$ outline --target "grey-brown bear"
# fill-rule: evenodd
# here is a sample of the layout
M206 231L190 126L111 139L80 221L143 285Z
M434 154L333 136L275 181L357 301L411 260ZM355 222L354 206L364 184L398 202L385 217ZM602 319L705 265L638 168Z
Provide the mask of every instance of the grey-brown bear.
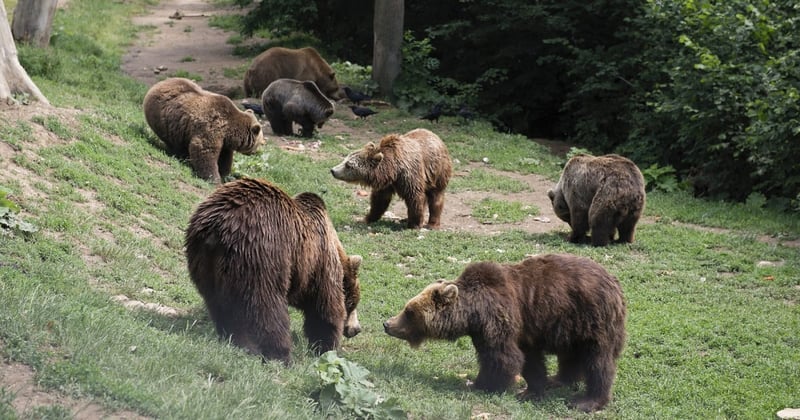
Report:
M334 104L320 91L315 83L311 81L301 81L290 79L278 79L270 84L264 91L262 97L262 106L266 117L269 121L275 135L293 135L293 122L301 125L301 135L305 137L312 137L315 127L321 128L334 111Z
M164 142L169 153L182 159L187 159L197 176L217 184L231 172L234 152L253 154L264 141L262 127L253 113L240 110L228 97L206 91L192 81L184 78L169 78L157 83L150 88L142 102L146 121L158 137Z
M429 228L439 228L444 204L444 194L452 173L452 163L446 146L437 135L427 129L416 129L402 135L394 134L383 137L378 145L371 142L367 144L360 150L352 152L338 165L331 169L332 175L337 179L366 186L371 188L370 209L365 219L368 224L379 220L388 208L394 193L405 201L408 213L407 224L409 228L421 228L426 205L429 213L428 224Z
M574 407L584 411L600 410L610 401L617 361L625 343L626 304L619 281L600 265L587 258L564 254L549 254L529 258L518 264L500 264L492 262L472 263L455 282L440 281L430 285L407 303L401 312L384 323L385 333L407 341L414 348L427 339L454 340L462 336L470 336L476 351L480 369L473 387L490 392L500 392L509 388L520 372L528 387L519 394L520 399L536 399L542 396L546 385L563 385L585 380L586 394L573 400ZM548 381L544 354L557 354L558 374Z
M285 78L303 81L313 81L326 96L334 100L343 99L344 94L337 81L334 71L313 47L308 47L297 49L292 49L280 47L274 47L265 51L256 57L246 72L244 78L244 87L245 95L249 97L260 97L269 84L278 79Z
M360 299L360 287L357 274L361 261L361 256L347 256L328 215L323 199L312 193L302 193L293 198L277 187L263 180L245 178L224 184L201 203L191 217L186 234L186 252L190 277L204 300L219 336L266 359L277 359L289 363L292 342L288 306L296 307L304 313L304 331L310 346L320 353L337 348L343 335L353 338L360 330L356 308Z
M617 230L619 234L618 242L634 242L635 228L645 207L646 198L644 178L638 167L630 160L622 156L613 154L596 157L582 154L572 157L566 164L557 185L547 193L552 203L555 214L571 226L572 231L568 238L569 242L580 243L587 241L586 235L591 229L591 245L596 246L604 246L613 241Z

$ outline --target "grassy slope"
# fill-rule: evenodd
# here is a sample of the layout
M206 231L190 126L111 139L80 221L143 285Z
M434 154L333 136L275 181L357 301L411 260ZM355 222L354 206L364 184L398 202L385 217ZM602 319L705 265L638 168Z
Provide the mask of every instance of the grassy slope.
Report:
M214 188L192 177L190 170L155 148L139 107L147 88L118 74L120 53L135 32L127 18L142 2L71 0L68 12L57 15L55 49L39 64L59 62L58 68L34 80L55 106L80 110L52 114L43 110L17 122L0 115L0 140L18 151L13 160L27 171L23 177L0 173L0 184L12 189L25 214L41 231L29 237L0 237L0 338L3 356L33 366L42 385L161 418L229 418L321 417L308 398L317 386L299 326L300 316L292 313L297 336L292 369L266 363L217 341L200 299L188 279L182 250L183 230L194 207ZM635 245L595 249L565 244L560 234L532 235L514 231L488 237L463 233L399 231L382 222L369 229L352 219L367 210L352 200L350 188L332 179L327 171L337 158L314 160L267 145L262 156L237 159L240 171L272 180L292 194L307 190L323 194L347 250L365 256L362 274L361 335L345 342L341 355L370 369L378 394L396 398L413 417L464 418L481 413L518 418L582 417L563 406L571 390L554 390L541 404L519 403L510 395L488 395L467 391L463 382L477 373L470 340L428 343L416 352L382 333L381 323L428 282L456 277L468 260L517 261L531 253L568 252L595 258L621 279L629 305L629 341L619 365L614 402L600 417L626 418L767 417L783 407L800 406L800 308L800 257L797 250L754 241L756 234L800 235L797 219L743 206L697 201L682 194L651 195L647 215L659 217L659 222L641 225ZM456 159L465 162L488 156L496 168L556 175L558 160L521 137L493 133L483 123L463 127L450 120L438 129ZM175 318L126 310L108 299L119 294L184 309L188 314ZM380 132L405 131L416 124L401 112L385 112L366 122L351 123ZM323 135L323 151L334 157L344 154L346 141ZM736 229L727 233L716 233L670 224L675 220ZM459 189L496 190L495 180L459 180ZM758 261L781 261L783 265L759 267Z

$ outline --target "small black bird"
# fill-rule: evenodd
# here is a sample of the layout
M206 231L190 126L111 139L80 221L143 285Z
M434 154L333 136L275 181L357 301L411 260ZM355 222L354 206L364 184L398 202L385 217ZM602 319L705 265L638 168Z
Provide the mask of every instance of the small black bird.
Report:
M372 97L361 92L352 90L351 88L346 86L344 90L347 97L353 104L358 105L363 101L372 99Z
M466 123L466 121L474 119L475 115L473 111L469 109L466 105L462 105L458 112L457 113L458 116L463 117Z
M252 103L246 102L242 102L243 107L246 109L252 110L255 114L261 117L265 116L264 115L263 107L259 104Z
M357 116L362 119L366 119L366 117L377 113L377 112L369 108L356 106L355 105L351 105L350 107L353 113Z
M438 123L439 118L442 114L442 109L443 103L438 103L432 107L426 114L419 118L422 119L428 120L432 122L434 121Z

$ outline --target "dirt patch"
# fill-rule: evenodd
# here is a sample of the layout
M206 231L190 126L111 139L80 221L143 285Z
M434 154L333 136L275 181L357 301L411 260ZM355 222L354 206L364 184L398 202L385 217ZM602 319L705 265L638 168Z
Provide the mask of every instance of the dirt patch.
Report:
M3 360L0 364L0 389L14 396L11 405L17 413L21 414L21 418L43 418L47 416L35 415L35 411L47 407L60 407L71 413L72 419L149 419L133 412L127 411L110 412L102 406L89 401L76 399L55 392L43 390L35 384L35 372L28 366L18 363L13 363ZM0 348L4 347L0 342Z

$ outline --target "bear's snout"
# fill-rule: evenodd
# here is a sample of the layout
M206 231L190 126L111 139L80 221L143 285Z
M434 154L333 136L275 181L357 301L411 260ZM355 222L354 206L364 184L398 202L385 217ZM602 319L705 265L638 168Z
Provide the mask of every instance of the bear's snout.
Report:
M359 334L361 331L361 327L360 325L357 325L353 326L346 326L343 331L343 334L348 338L352 338Z
M390 327L389 321L388 320L383 323L384 329L384 331L388 334Z

